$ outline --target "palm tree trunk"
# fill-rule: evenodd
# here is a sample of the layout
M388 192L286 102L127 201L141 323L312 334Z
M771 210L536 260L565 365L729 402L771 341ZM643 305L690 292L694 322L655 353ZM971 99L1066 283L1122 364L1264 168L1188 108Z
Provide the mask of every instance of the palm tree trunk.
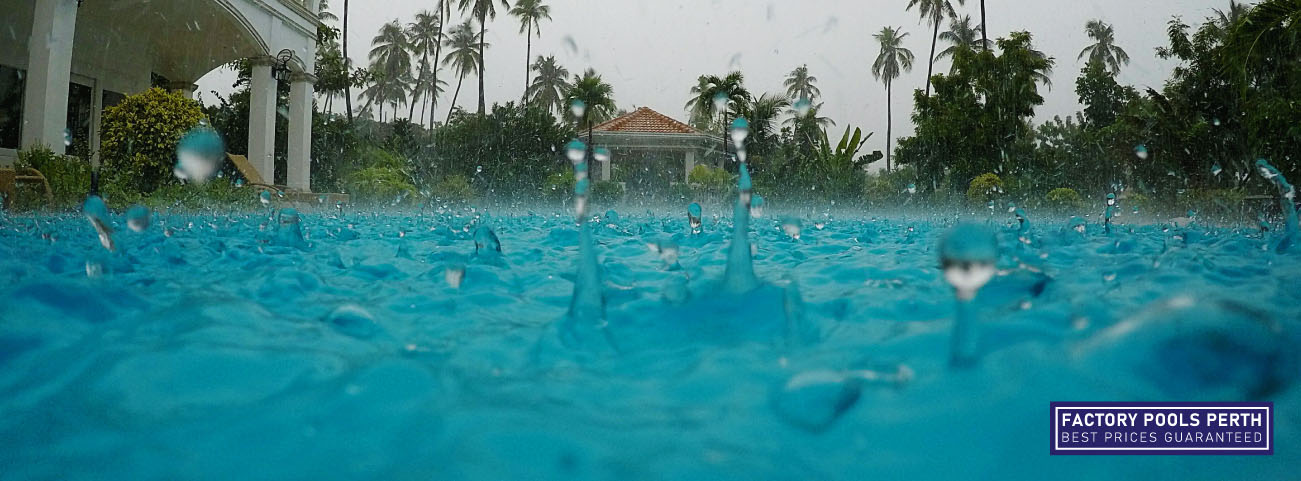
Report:
M935 52L938 38L938 32L940 25L941 17L936 17L932 19L934 26L933 38L928 66L928 72L926 80L926 96L929 97L931 81L931 78L933 74L933 69L935 56Z
M525 34L527 39L526 44L526 56L525 71L526 73L523 93L522 98L522 103L527 102L527 95L530 79L530 70L529 65L531 58L531 37L532 39L531 31Z
M484 67L485 61L484 54L485 50L486 28L486 10L480 16L481 26L479 48L479 64L478 81L479 85L478 104L478 112L481 116L486 112L484 87L485 83L484 78Z
M980 0L981 14L982 42L982 46L986 52L989 50L987 35L987 25L985 4L985 0Z
M892 151L891 147L892 137L892 81L887 81L887 128L886 171L887 173L891 171L891 159Z
M347 80L345 83L345 102L348 122L351 124L353 120L351 80L351 63L348 54L348 36L349 14L349 0L344 0L342 31L342 41L343 57L345 68L347 75Z
M464 80L464 75L462 75L458 83L454 96L450 105L448 115L445 123L450 122L451 115L455 108L456 102L459 96L460 91Z
M445 0L440 0L438 4L438 19L439 17L437 44L435 48L433 71L433 80L432 87L435 91L438 87L438 80L439 64L443 39L443 30L445 26L444 15L444 10ZM435 96L429 108L429 116L431 127L434 121L438 98Z
M410 104L408 119L409 121L414 118L415 105L419 102L419 97L418 90L413 89L412 98Z

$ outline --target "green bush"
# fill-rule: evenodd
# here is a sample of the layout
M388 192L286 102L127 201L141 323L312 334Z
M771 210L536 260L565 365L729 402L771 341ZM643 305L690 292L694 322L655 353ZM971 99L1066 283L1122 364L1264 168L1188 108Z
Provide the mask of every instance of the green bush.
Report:
M984 173L972 180L966 193L966 196L969 201L979 203L986 203L995 199L1003 187L1003 182L998 176L992 173Z
M688 183L699 185L705 192L717 194L726 193L731 187L735 183L731 174L722 169L710 167L706 165L697 165L688 173Z
M414 200L413 195L417 189L412 183L408 175L399 168L377 165L362 169L351 174L345 179L344 185L348 193L352 194L355 201L369 203L392 203L410 199Z
M193 184L189 185L173 184L163 186L150 193L143 193L127 189L118 184L106 185L102 193L107 206L115 210L124 210L135 204L140 204L155 210L169 209L196 210L213 208L242 210L255 209L260 208L259 189L234 185L229 179L222 178L199 185Z
M592 184L591 193L591 200L593 204L608 206L615 204L622 200L625 192L623 185L617 182L597 182Z
M573 171L569 169L565 169L564 171L553 173L548 176L543 183L541 189L543 197L553 202L560 202L566 200L572 196L575 180Z
M150 193L162 186L180 183L173 177L176 147L180 138L204 119L200 104L178 92L174 93L155 88L127 98L118 105L105 109L101 129L102 140L100 154L105 163L101 170L107 183L121 186L122 190Z
M74 157L55 154L51 149L44 147L34 147L19 152L14 168L32 168L40 171L49 183L53 196L55 209L66 209L75 208L81 205L90 188L91 168L89 162ZM44 205L44 194L40 191L39 196L40 205Z
M467 202L473 200L475 196L475 192L471 186L469 179L461 175L451 175L444 178L435 185L433 191L433 195L438 199L444 202Z
M1083 202L1081 197L1078 192L1070 188L1056 188L1046 194L1045 199L1047 205L1052 208L1063 209L1077 209L1083 207Z

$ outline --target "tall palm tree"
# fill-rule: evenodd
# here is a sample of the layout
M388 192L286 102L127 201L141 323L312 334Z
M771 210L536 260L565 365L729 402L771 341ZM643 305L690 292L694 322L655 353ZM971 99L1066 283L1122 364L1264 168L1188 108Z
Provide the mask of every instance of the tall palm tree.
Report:
M883 82L887 91L887 126L886 171L891 171L892 141L892 84L902 73L911 70L914 62L914 55L910 50L902 46L903 41L909 33L900 33L898 28L884 27L881 32L873 36L880 43L880 52L874 62L872 69L874 77Z
M559 64L554 56L543 57L539 56L532 66L532 70L537 73L526 91L526 98L534 104L546 107L548 110L563 114L565 110L564 99L572 86L568 79L570 74L568 70Z
M1215 14L1214 20L1222 32L1229 32L1235 24L1249 12L1251 6L1231 0L1230 0L1228 10L1212 9Z
M328 3L329 0L320 0L318 6L318 11L317 18L320 23L329 23L336 22L340 19L335 14L330 11Z
M411 113L408 117L413 117L414 109L419 100L424 99L423 95L428 93L424 87L436 85L437 81L433 79L434 71L438 68L436 63L430 63L430 56L436 52L439 41L439 25L441 21L436 12L422 11L416 14L414 22L408 25L407 34L411 54L421 58L418 66L417 87L413 91L411 106ZM422 118L426 115L422 108Z
M1114 30L1112 26L1098 19L1087 21L1085 30L1089 37L1095 42L1082 50L1076 60L1081 59L1087 56L1090 62L1099 62L1110 70L1113 74L1118 72L1121 66L1128 64L1130 59L1127 53L1120 47L1115 45Z
M579 128L588 130L588 146L592 145L593 125L611 119L617 110L613 97L613 88L602 80L602 77L589 67L580 78L580 76L575 75L573 83L566 96L565 103L570 105L576 100L581 100L587 105L582 119L580 119Z
M777 120L791 105L790 99L780 94L764 93L760 97L751 99L738 107L738 115L748 119L751 131L751 141L747 144L753 146L752 152L759 155L767 154L766 149L773 144L778 133Z
M369 78L371 84L361 93L362 97L367 99L367 104L363 107L363 111L370 109L372 105L379 105L379 121L384 122L384 109L386 105L391 106L394 112L393 117L397 116L396 110L397 106L407 102L407 95L410 91L413 80L409 71L390 72L382 70L383 66L373 63Z
M412 104L416 104L416 99L423 99L429 108L422 107L421 123L424 124L426 112L429 116L429 125L432 126L434 122L433 112L438 100L445 91L446 82L436 78L432 71L435 67L422 59L419 68L419 74L416 78L412 94Z
M540 37L540 21L545 20L551 20L550 7L542 3L542 0L518 0L514 8L509 11L510 15L517 17L521 25L519 33L526 35L526 57L525 98L527 98L527 93L530 86L530 67L529 62L532 58L531 51L531 41L534 35Z
M807 65L802 65L789 73L783 83L786 89L788 97L794 99L803 99L812 102L817 100L820 95L820 91L816 85L817 78L810 75Z
M938 41L940 25L946 17L951 18L957 16L951 0L909 0L906 9L910 10L916 6L921 19L931 24L934 30L928 67L925 95L929 97L930 87L930 81L933 74L933 67L936 56L936 48ZM966 0L958 0L958 5L963 5Z
M985 4L985 0L980 0L981 23L980 24L982 44L987 52L993 46L988 39L987 30L987 21Z
M935 56L937 60L953 56L960 50L990 50L993 45L983 38L977 39L977 29L983 26L972 27L972 18L968 15L950 19L950 30L940 33L939 38L950 45Z
M744 75L740 72L732 72L723 77L709 75L698 77L698 84L691 89L692 96L684 106L690 112L694 122L706 124L711 123L715 115L721 116L720 129L722 133L722 143L724 155L727 151L727 127L729 123L729 109L734 109L750 100L751 96L744 86ZM715 99L720 96L726 98L728 107L720 112L715 103Z
M351 60L349 56L348 43L349 19L349 0L344 0L344 5L342 27L342 52L345 69L350 77L352 75ZM352 85L349 81L345 88L345 103L348 122L351 124L353 120L352 97Z
M449 36L444 42L444 46L450 50L441 63L446 66L451 66L458 76L458 84L448 114L447 120L448 122L454 109L465 77L476 71L482 63L481 50L477 48L482 35L476 31L470 19L450 29Z
M379 34L372 41L372 48L369 54L372 72L378 72L384 84L383 88L388 99L397 98L393 93L397 88L395 84L401 82L405 84L402 89L404 93L409 90L412 64L411 57L410 41L405 30L397 19L381 27ZM405 93L401 96L405 102L406 97Z
M436 40L434 47L432 78L432 83L436 85L441 84L445 85L447 83L439 80L440 64L439 59L441 58L446 32L446 22L450 19L451 13L451 0L437 0L435 6L436 6L435 13L438 19ZM434 113L437 107L436 103L430 107L430 117L432 125Z
M479 38L478 80L479 84L478 103L478 113L483 115L486 111L486 107L484 87L484 64L483 59L486 46L486 23L488 19L495 19L497 13L496 6L499 2L503 9L510 9L509 0L459 0L458 7L462 12L467 12L479 20L480 25Z

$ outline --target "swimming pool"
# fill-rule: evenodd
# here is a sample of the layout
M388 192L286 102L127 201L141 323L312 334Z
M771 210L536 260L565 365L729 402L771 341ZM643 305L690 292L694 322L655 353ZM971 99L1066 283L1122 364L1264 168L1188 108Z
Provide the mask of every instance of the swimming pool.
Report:
M1297 320L1301 318L1301 257L1273 252L1258 231L1200 226L1120 225L1108 236L1096 222L1079 234L1063 219L1037 220L1029 234L1018 233L1004 215L971 217L999 230L1000 274L979 292L971 309L980 333L976 361L969 367L950 366L949 344L956 304L941 274L936 246L956 216L768 213L751 223L755 274L764 284L749 293L731 293L715 284L726 268L731 222L706 211L700 233L692 234L684 213L626 210L589 223L601 262L605 312L600 336L562 336L574 286L580 234L568 212L490 213L466 209L439 213L344 211L299 214L303 239L285 235L284 216L264 213L161 213L140 233L115 217L114 252L106 251L83 215L6 218L0 231L0 459L5 479L981 479L1292 479L1298 464ZM1275 456L1048 456L1049 401L1273 401L1277 407ZM501 242L501 256L474 241L478 227L489 226Z

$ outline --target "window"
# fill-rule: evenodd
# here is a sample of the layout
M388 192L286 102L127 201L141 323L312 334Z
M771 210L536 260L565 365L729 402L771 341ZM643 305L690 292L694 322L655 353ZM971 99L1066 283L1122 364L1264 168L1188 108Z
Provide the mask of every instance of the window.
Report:
M24 98L25 72L16 68L0 65L0 148L11 149L19 149L22 121L22 113Z
M90 151L89 141L90 137L91 115L93 108L93 88L88 86L70 82L67 113L66 130L68 145L66 150L67 154L87 158Z

